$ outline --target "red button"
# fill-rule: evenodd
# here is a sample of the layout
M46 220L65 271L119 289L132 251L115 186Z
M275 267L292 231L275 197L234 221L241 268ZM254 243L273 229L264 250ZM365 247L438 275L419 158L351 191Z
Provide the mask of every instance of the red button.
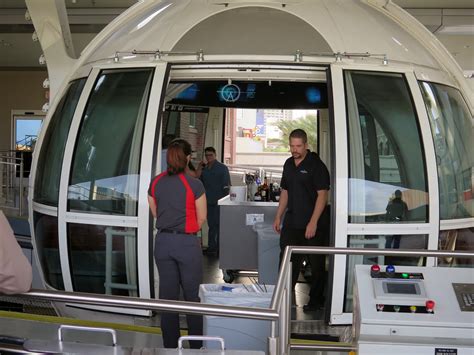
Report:
M371 271L374 272L380 272L380 266L377 264L375 264L371 266Z
M425 304L427 311L433 311L433 310L435 306L435 302L432 300L427 300Z

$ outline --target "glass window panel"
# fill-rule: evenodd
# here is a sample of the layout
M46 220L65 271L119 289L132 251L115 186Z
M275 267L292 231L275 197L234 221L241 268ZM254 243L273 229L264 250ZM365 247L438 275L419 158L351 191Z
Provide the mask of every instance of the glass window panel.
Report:
M428 218L428 197L424 156L419 127L407 84L401 74L358 72L345 71L349 135L349 222L354 223L383 223L426 222Z
M45 283L58 290L64 290L63 280L60 262L58 235L58 226L57 217L42 214L35 212L33 216L34 220L35 235L36 247L39 258L39 261L44 274Z
M433 136L438 167L440 208L440 219L449 219L474 217L474 138L472 119L467 106L458 89L438 84L422 82L420 84L430 121Z
M38 161L36 178L34 188L34 200L39 203L54 206L58 205L59 188L63 158L66 142L71 122L81 93L86 79L80 79L70 83L69 87L59 103L51 119L44 137Z
M353 308L353 298L354 274L355 266L360 264L367 265L375 264L384 265L415 266L424 266L427 258L419 257L364 256L360 255L347 255L345 293L344 312L352 312ZM428 239L427 235L350 235L348 238L348 247L353 248L397 249L426 249Z
M209 108L167 105L163 117L163 126L165 127L162 133L163 148L166 149L170 141L175 138L180 137L186 139L191 144L193 152L192 161L193 165L198 164L203 158L206 129L208 122Z
M468 228L462 229L440 231L439 238L439 250L454 251L467 251L472 252L474 249L474 228ZM444 258L438 258L438 266L470 267L474 267L474 263L473 259L467 258L457 258L448 257Z
M94 213L121 214L133 216L137 215L139 171L140 157L144 123L149 92L152 76L152 69L137 69L122 71L105 71L100 74L91 95L84 114L74 154L70 184L68 191L69 210Z
M103 294L130 296L138 297L137 250L136 228L74 224L68 224L68 244L72 279L74 291Z
M34 119L26 117L15 117L15 150L27 151L31 151L33 150L43 122L43 118Z

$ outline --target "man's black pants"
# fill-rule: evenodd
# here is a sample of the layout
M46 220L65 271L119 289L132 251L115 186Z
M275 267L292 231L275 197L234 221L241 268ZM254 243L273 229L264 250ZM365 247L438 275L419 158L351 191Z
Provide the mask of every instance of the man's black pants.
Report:
M305 238L305 229L296 229L285 227L283 227L281 232L280 241L280 265L282 260L284 251L287 246L328 246L329 234L326 230L318 229L315 237L308 239ZM309 304L316 305L322 305L324 302L324 292L327 281L327 273L325 269L325 264L326 256L321 254L309 254L308 259L310 263L312 275L311 280L310 299ZM302 260L305 254L293 254L291 259L292 263L292 289L293 291L297 282L300 271Z

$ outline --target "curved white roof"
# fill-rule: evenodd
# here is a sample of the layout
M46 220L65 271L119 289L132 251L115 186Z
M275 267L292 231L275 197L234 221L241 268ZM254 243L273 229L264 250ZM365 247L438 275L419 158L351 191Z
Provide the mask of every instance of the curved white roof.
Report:
M291 54L297 51L322 53L335 52L386 54L390 60L406 62L437 68L439 64L420 42L414 38L399 25L367 3L360 1L287 0L284 8L279 1L245 1L180 0L159 2L147 1L137 4L119 18L105 30L86 62L110 58L117 52L137 50L158 50L165 51L178 50L197 51L202 48L205 54L271 54L278 55ZM228 7L221 4L228 1Z
M293 55L299 50L305 55L312 53L369 53L382 58L385 54L389 62L403 63L427 70L443 72L454 78L458 85L466 89L461 69L447 51L432 34L401 8L386 0L207 0L179 0L169 1L147 0L138 3L119 16L100 33L83 52L75 68L99 61L110 61L117 52L150 51L197 52L202 49L205 56L214 54L239 55Z

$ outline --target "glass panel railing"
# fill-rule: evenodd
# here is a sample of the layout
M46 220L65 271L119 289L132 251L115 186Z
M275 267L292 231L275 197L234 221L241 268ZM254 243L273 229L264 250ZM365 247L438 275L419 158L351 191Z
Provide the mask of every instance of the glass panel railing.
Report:
M68 227L68 246L70 258L70 264L73 287L73 291L138 297L137 243L137 232L135 228L78 224L70 223Z
M46 283L57 290L65 290L64 286L60 260L58 229L58 221L57 217L46 215L36 212L35 211L33 216L34 220L36 247L37 252L44 277Z

